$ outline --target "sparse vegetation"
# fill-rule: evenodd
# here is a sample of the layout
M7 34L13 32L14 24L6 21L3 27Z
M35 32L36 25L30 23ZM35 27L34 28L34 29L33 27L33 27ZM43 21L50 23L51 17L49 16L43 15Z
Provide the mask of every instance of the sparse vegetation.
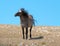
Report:
M22 39L22 32L21 27L14 25L0 25L0 46L45 46L43 45L48 46L60 46L60 27L55 27L49 26L51 27L47 26L37 26L33 27L32 32L32 39L27 39L29 40ZM43 28L42 29L42 27L43 27ZM41 36L42 36L42 37L41 38Z

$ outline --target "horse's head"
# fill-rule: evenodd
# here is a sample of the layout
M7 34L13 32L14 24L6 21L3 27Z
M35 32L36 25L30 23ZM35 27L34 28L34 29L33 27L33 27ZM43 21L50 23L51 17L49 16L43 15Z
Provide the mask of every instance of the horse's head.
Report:
M18 12L15 14L15 17L18 16L22 15L20 14L22 13Z
M24 8L22 8L15 14L15 18L17 16L21 16L23 14L24 10Z
M15 14L15 18L17 16L21 16L19 17L23 16L28 17L28 14L24 8L22 8Z

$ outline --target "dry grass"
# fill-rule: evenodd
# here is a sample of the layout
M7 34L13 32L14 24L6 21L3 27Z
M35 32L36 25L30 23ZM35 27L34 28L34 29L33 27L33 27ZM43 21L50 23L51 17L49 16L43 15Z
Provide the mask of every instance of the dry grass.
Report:
M0 46L60 46L60 27L53 26L55 27L51 26L39 26L33 27L32 32L32 39L25 40L25 38L23 41L22 36L22 32L21 34L22 30L21 32L21 27L14 25L5 25L1 24L0 27Z

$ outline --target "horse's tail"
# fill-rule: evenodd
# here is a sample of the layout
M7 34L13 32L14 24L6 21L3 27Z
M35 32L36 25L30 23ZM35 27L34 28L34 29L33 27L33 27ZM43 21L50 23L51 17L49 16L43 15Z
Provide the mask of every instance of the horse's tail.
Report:
M33 18L33 24L35 27L35 20Z
M30 15L33 25L34 27L35 25L35 20L32 15Z
M37 20L33 19L33 25L36 26L35 22L36 24L37 22Z

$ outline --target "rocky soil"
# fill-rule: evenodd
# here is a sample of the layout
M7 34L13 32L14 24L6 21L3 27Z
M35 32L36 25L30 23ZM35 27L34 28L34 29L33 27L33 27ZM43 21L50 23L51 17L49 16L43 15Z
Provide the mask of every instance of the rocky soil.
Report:
M0 24L0 46L60 46L60 27L58 26L37 26L33 27L32 32L32 39L28 38L28 40L24 39L22 39L22 33L21 26L13 25L8 25Z

